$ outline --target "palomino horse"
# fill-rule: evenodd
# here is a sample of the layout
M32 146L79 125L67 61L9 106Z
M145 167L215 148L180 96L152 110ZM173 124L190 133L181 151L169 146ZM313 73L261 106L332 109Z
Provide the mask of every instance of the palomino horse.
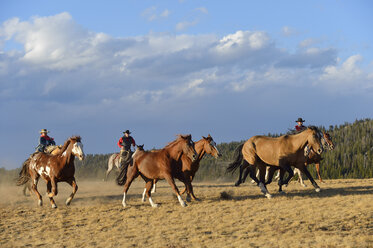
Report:
M182 179L182 180L187 186L189 190L190 186L190 182L189 178L185 178L182 171L181 160L183 153L193 161L197 158L197 154L194 148L194 144L191 138L191 135L179 135L177 139L162 149L150 152L148 151L136 151L130 162L125 164L121 169L121 173L117 178L117 185L124 185L123 201L122 202L123 206L126 207L126 194L133 180L140 175L146 181L147 196L152 207L158 207L152 200L151 195L151 187L152 189L154 179L165 179L170 184L180 203L183 207L187 205L182 199L175 183L174 178Z
M195 143L195 149L198 155L197 159L193 162L189 157L183 154L181 158L182 162L182 170L185 177L189 178L190 182L192 182L195 175L198 170L200 165L200 161L201 161L205 154L209 154L216 158L220 157L221 155L216 146L216 144L210 134L206 137L202 136L202 139L196 142ZM192 192L188 192L186 185L184 189L180 194L187 192L187 201L190 201L190 198L197 200L196 196L194 194L193 187L191 184L190 191ZM145 202L146 189L145 187L142 197L142 201ZM156 192L155 191L156 179L153 184L153 188L152 193Z
M70 205L71 202L78 188L74 175L75 172L74 159L76 155L82 161L84 158L83 145L79 136L75 136L66 140L59 153L54 155L39 152L31 155L24 163L17 182L17 185L22 185L26 183L31 179L32 181L32 190L38 198L38 205L42 207L42 198L37 189L37 184L40 177L42 177L47 183L47 193L53 209L57 207L54 201L53 197L58 194L57 185L58 182L66 182L73 187L73 191L66 201L66 205Z
M323 183L320 173L320 162L323 158L312 150L308 150L308 146L305 149L305 156L307 157L306 162L306 166L310 164L315 163L317 173L319 181ZM331 137L329 133L323 131L321 142L323 146L324 150L333 150L334 148L334 144ZM241 164L240 169L239 179L238 180L235 184L235 186L239 186L242 183L244 183L249 173L249 168L244 168L243 164ZM306 186L303 181L301 172L298 168L294 168L294 175L298 173L298 179L302 186L306 188ZM268 173L269 167L267 167L266 176L266 182L268 179ZM279 174L279 171L275 178L277 181L279 178L280 172ZM258 170L256 175L257 177L259 176L259 172ZM255 183L254 179L251 183Z
M305 161L304 150L307 145L312 150L319 154L323 151L321 143L321 136L319 130L315 127L312 126L299 133L290 135L285 135L275 138L264 136L253 136L243 144L236 148L235 159L227 168L227 172L232 172L240 166L243 158L246 167L250 166L250 177L256 181L262 192L267 198L271 197L265 185L266 166L278 167L282 169L281 171L286 171L290 174L284 182L280 179L279 184L280 188L283 184L287 184L294 174L291 166L298 168L309 178L316 189L318 193L320 189L310 174L305 166ZM255 168L258 168L260 172L260 179L258 180L255 175ZM303 158L303 162L299 158L301 154Z
M323 158L318 154L311 150L308 155L306 161L306 166L314 163L316 168L317 175L320 182L322 183L323 181L320 174L320 163ZM335 146L329 133L325 132L323 132L322 143L324 150L333 150ZM306 188L306 186L303 181L301 172L298 168L294 168L294 173L298 175L298 179L302 186ZM278 177L279 179L279 175L278 173Z

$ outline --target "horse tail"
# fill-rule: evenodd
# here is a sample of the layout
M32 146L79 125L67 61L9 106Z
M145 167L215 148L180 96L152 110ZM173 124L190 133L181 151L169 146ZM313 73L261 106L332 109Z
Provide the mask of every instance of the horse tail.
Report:
M120 168L120 172L116 179L116 183L121 186L122 186L126 183L127 177L127 173L129 164L133 161L132 160L128 162L127 162L121 167Z
M18 187L19 186L26 184L30 179L29 166L29 165L31 158L30 156L23 164L22 167L21 171L19 172L19 176L16 183Z
M234 160L232 163L230 163L226 170L227 173L230 172L232 173L241 165L243 158L242 150L244 143L242 143L236 148L233 156Z

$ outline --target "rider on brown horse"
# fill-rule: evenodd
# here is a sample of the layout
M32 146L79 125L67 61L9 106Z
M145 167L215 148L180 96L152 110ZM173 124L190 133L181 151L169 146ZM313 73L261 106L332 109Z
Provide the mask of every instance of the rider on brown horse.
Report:
M43 129L40 131L41 135L39 139L39 143L37 147L36 148L36 152L45 152L45 150L47 147L52 145L55 146L55 142L53 138L49 137L47 134L49 131L47 129Z
M124 133L124 136L120 138L117 144L121 148L119 162L120 166L122 166L130 160L132 153L131 149L131 145L133 145L135 148L136 144L135 141L131 135L130 137L131 132L128 130L122 133Z

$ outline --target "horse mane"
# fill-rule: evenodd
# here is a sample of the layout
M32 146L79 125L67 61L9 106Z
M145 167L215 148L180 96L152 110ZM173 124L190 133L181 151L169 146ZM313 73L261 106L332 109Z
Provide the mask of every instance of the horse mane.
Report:
M304 129L299 131L295 130L291 130L285 135L295 135L303 132L309 129L314 130L312 131L320 132L320 131L316 126L310 125L312 126L306 126L308 127Z
M189 137L192 135L188 134L190 135L184 135L178 134L176 139L175 140L168 143L164 148L165 150L165 148L169 148L173 146L179 142L183 139L183 136Z
M73 140L77 142L81 142L81 137L79 136L73 136L69 138L65 141L65 142L61 149L60 150L59 154L58 155L64 154L63 153L63 151L64 153L72 140Z

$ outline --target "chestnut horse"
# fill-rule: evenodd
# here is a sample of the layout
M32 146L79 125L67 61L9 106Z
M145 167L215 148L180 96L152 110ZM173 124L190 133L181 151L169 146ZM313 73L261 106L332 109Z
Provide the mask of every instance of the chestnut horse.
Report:
M285 135L275 138L264 136L253 136L243 144L236 148L235 159L227 168L227 172L232 172L240 166L243 158L245 168L246 167L250 167L250 176L258 185L267 198L272 198L265 185L266 166L281 168L282 175L286 170L289 174L284 182L280 176L279 184L280 188L283 184L287 184L294 174L291 166L298 168L308 177L319 193L320 189L310 174L305 166L305 161L301 161L300 162L299 155L303 155L303 160L305 160L304 150L307 145L311 149L320 155L323 150L321 143L321 137L320 132L315 126L311 126L297 134ZM255 175L255 168L259 168L260 176L259 181Z
M121 172L117 179L117 185L124 185L124 189L122 205L126 208L126 194L133 180L140 175L146 181L147 196L152 207L158 207L152 200L151 195L151 187L152 189L154 179L165 179L170 185L177 197L181 205L185 208L186 204L182 199L175 183L174 178L182 178L189 189L190 186L189 178L184 178L181 166L181 158L183 153L193 161L197 158L197 154L194 148L194 144L191 138L191 135L179 135L177 139L162 149L150 152L148 151L136 151L133 155L132 160L121 167Z
M317 175L320 182L323 182L320 173L320 163L323 158L312 150L308 151L308 149L306 146L305 151L305 156L307 157L306 162L306 166L315 163ZM322 131L323 135L321 140L324 150L333 150L334 148L334 144L331 137L329 133ZM240 168L240 172L238 181L235 184L235 186L239 186L242 183L244 183L249 173L249 168L243 168L243 164L241 164ZM294 174L298 174L298 179L302 186L306 188L306 186L303 181L301 172L298 168L294 168ZM269 167L267 167L266 178L266 182L268 179L268 173ZM277 181L279 178L280 172L279 174L279 171L275 178ZM257 177L259 176L259 172L258 170L256 175ZM255 183L254 179L251 183Z
M202 139L196 142L195 143L195 149L198 155L197 159L193 162L189 157L183 154L181 158L182 162L182 170L184 174L184 177L188 177L191 183L193 181L194 177L200 166L200 162L203 158L205 154L209 154L216 158L220 157L221 155L216 146L216 144L210 134L206 137L202 136ZM194 195L193 186L191 185L189 193L186 185L184 189L181 194L187 193L187 201L190 201L190 199L197 200L196 196ZM146 189L145 187L142 197L142 201L145 202ZM153 188L152 193L156 192L155 191L155 187L157 180L155 180L153 184Z
M37 184L40 177L42 177L47 183L47 193L51 203L52 209L57 207L53 198L58 194L57 185L58 182L66 182L73 187L73 191L66 201L66 205L70 205L71 202L78 188L74 175L75 172L74 159L76 155L82 161L84 158L83 145L80 136L75 136L66 140L59 153L55 155L38 152L31 155L24 163L17 182L17 185L22 185L26 183L31 179L32 183L31 189L36 195L38 199L38 205L42 207L42 198L37 189Z

